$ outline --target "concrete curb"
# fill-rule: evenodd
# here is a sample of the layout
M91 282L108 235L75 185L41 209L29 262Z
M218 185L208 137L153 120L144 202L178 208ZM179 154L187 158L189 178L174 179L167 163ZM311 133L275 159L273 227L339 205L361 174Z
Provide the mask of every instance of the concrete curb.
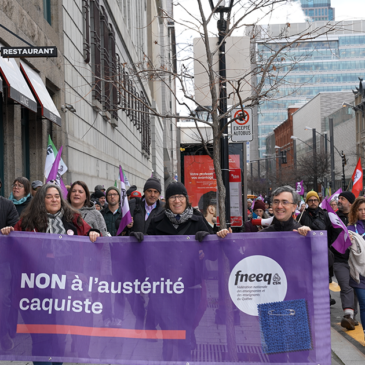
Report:
M365 365L365 355L361 352L352 344L334 329L331 326L331 345L332 351L341 362L346 365Z

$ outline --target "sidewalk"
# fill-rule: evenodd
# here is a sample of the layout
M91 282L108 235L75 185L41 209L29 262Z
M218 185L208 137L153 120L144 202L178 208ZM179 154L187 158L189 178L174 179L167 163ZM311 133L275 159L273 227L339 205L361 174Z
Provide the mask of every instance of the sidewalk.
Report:
M361 325L357 326L354 331L348 331L340 326L340 324L343 314L341 306L340 294L339 291L331 291L332 298L336 300L336 304L331 307L331 338L332 360L332 365L361 365L365 364L365 351L363 331ZM332 287L336 290L336 282ZM359 314L356 319L360 321Z

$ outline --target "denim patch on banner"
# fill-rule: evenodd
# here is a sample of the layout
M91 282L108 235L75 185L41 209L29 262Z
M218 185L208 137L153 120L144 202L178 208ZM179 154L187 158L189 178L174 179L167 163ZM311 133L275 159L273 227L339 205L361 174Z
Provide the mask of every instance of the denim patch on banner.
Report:
M312 348L309 322L306 301L305 299L293 300L278 302L259 304L258 308L261 336L261 341L263 352L268 354L286 352L308 350Z

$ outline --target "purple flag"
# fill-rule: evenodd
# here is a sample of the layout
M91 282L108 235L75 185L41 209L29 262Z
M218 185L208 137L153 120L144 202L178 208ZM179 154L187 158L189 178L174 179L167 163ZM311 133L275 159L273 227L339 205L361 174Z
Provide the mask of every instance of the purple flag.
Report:
M62 145L60 149L58 152L55 160L53 164L50 172L46 181L46 183L53 183L61 188L62 194L64 199L66 199L68 194L67 188L66 187L62 179L62 175L60 174L59 167L61 159L62 149L63 151L63 147Z
M132 222L132 218L130 212L128 200L125 187L124 176L123 171L121 166L119 166L120 175L121 189L120 187L121 192L121 196L120 203L122 218L117 232L117 236L123 231L126 226Z
M303 180L301 181L296 183L296 192L300 195L304 195L304 191Z
M338 189L330 198L329 200L330 202L333 198L337 198L335 199L338 200L338 197L341 192L342 194L342 188Z
M58 175L59 164L61 159L62 149L63 151L63 147L62 145L58 152L56 157L49 174L45 183L52 182L59 180Z
M323 204L323 209L327 210L330 219L333 227L336 228L341 228L342 232L340 233L335 241L332 245L337 251L343 254L346 252L347 248L351 246L351 242L348 231L347 227L333 210L329 203L327 199L326 199L322 202Z

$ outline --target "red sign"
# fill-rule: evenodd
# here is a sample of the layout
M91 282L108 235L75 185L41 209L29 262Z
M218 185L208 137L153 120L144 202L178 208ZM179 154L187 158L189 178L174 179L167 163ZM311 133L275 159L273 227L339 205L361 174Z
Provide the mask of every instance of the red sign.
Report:
M234 121L236 123L239 125L244 125L248 123L250 118L249 114L245 109L244 111L244 115L242 115L242 110L238 110L234 115L234 119L238 117L242 117L241 118Z
M191 156L184 156L184 182L189 196L189 200L193 207L197 207L200 199L202 195L211 191L217 192L217 185L214 176L214 171L213 160L207 155L195 155ZM240 169L240 155L230 155L229 164L229 169Z

